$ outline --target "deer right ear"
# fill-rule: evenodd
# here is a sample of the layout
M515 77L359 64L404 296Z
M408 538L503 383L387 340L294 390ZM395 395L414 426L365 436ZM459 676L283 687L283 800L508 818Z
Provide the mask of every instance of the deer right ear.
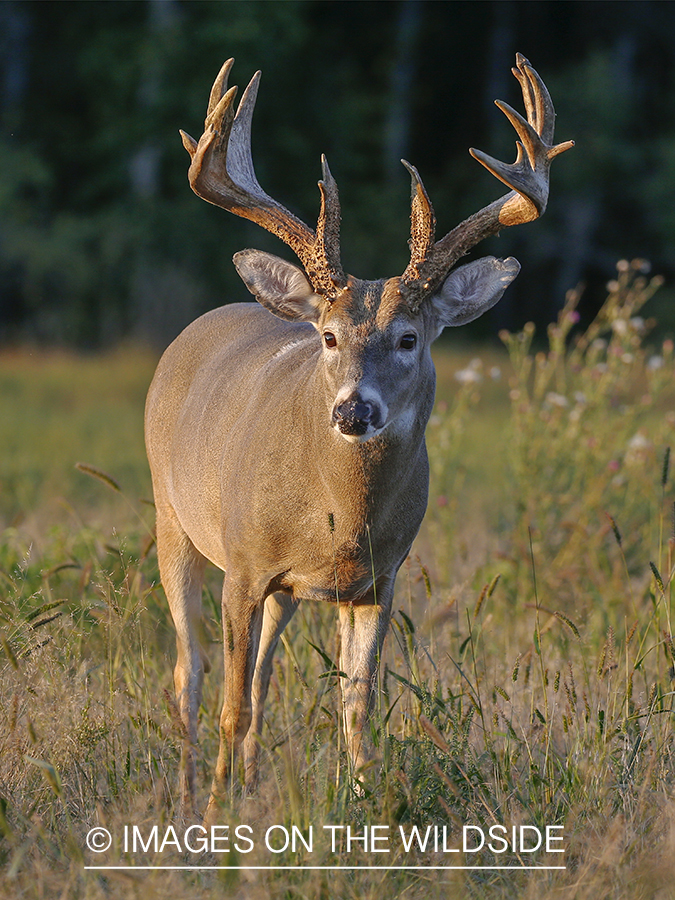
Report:
M506 289L519 273L520 265L513 256L504 260L491 257L485 257L452 270L431 300L441 327L463 325L476 319L497 303Z
M248 289L262 305L275 315L285 320L308 321L316 324L319 318L323 299L316 294L303 271L298 267L276 256L258 250L245 250L234 254L233 261L238 273Z

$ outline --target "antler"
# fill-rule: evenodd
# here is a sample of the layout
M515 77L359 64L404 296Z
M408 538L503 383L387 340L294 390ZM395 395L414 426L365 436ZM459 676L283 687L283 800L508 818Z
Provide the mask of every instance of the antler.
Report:
M251 124L261 73L256 71L243 95L235 116L234 105L237 87L227 88L228 77L234 61L230 58L222 67L211 91L203 134L198 142L184 132L180 132L185 147L192 159L188 175L191 187L198 196L211 203L258 224L284 241L299 258L315 291L330 297L347 282L340 261L340 210L337 186L330 172L326 158L322 156L321 206L316 233L263 190L256 177L251 154Z
M574 146L573 140L553 145L555 111L548 91L540 77L523 55L517 54L513 73L521 85L527 120L505 102L495 101L514 127L518 135L516 160L511 165L501 162L478 150L470 149L470 154L512 190L508 193L465 220L440 240L434 243L435 217L431 203L416 169L403 160L412 178L410 261L402 277L402 289L413 309L417 309L425 296L429 296L459 259L480 241L498 232L501 228L534 220L544 213L548 200L550 163L557 155Z

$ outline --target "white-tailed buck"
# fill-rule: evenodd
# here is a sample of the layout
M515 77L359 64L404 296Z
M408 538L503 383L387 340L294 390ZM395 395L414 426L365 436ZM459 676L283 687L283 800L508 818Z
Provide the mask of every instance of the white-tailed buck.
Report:
M376 685L377 664L390 617L395 578L421 525L429 495L425 430L434 399L435 373L429 346L445 327L468 323L493 306L520 270L517 260L488 257L454 267L474 245L503 228L536 219L547 206L550 161L573 143L553 144L555 112L546 88L527 60L519 54L513 72L521 85L527 120L505 103L497 102L518 134L516 162L507 165L473 149L471 153L510 190L436 242L434 212L416 168L404 162L412 178L410 262L401 276L367 282L344 274L340 259L338 191L324 158L318 228L311 229L263 191L256 178L250 151L250 130L260 73L254 75L234 115L235 88L226 89L232 59L225 63L212 89L202 139L181 135L192 159L188 180L198 196L262 226L285 242L301 261L301 267L252 249L234 256L236 270L259 303L234 303L207 313L188 327L164 352L150 389L146 409L146 440L157 512L157 545L161 577L177 632L176 693L185 729L181 774L182 798L188 809L193 805L198 712L207 660L199 641L202 576L207 560L223 570L224 697L220 723L220 747L207 815L212 820L224 790L236 749L242 742L247 784L256 780L263 709L276 642L302 599L336 604L340 623L340 668L344 732L355 776L366 761L365 731Z

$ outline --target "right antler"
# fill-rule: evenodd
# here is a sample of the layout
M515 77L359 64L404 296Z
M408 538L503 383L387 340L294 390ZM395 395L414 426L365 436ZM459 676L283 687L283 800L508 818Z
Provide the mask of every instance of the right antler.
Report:
M257 72L245 90L235 116L234 104L237 88L227 89L228 76L234 61L230 58L222 67L211 91L204 131L198 142L181 130L182 141L192 160L188 174L190 185L197 195L209 202L255 222L281 239L291 248L300 260L315 291L330 298L347 282L340 262L340 239L339 234L340 210L337 186L330 172L326 159L322 157L323 180L319 182L321 206L316 233L284 207L264 192L256 178L251 153L251 124L261 73Z
M505 102L495 101L515 128L519 138L516 161L511 164L501 162L478 150L470 149L470 154L512 190L463 222L434 244L435 218L431 203L416 169L403 160L412 177L411 230L411 259L402 277L402 288L412 308L417 309L426 296L430 296L457 261L479 242L496 233L503 227L524 223L537 218L544 212L548 200L550 163L557 155L574 146L573 140L553 146L555 112L549 93L540 77L523 55L517 54L513 73L521 85L527 120Z

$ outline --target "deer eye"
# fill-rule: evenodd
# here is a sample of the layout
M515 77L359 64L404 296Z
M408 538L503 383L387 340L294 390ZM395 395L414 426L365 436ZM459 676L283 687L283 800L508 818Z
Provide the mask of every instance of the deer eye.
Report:
M327 331L323 333L323 337L324 343L327 348L335 348L337 345L337 340L335 336L332 332Z
M411 350L415 348L417 339L415 334L410 333L403 335L400 341L400 348L406 350Z

